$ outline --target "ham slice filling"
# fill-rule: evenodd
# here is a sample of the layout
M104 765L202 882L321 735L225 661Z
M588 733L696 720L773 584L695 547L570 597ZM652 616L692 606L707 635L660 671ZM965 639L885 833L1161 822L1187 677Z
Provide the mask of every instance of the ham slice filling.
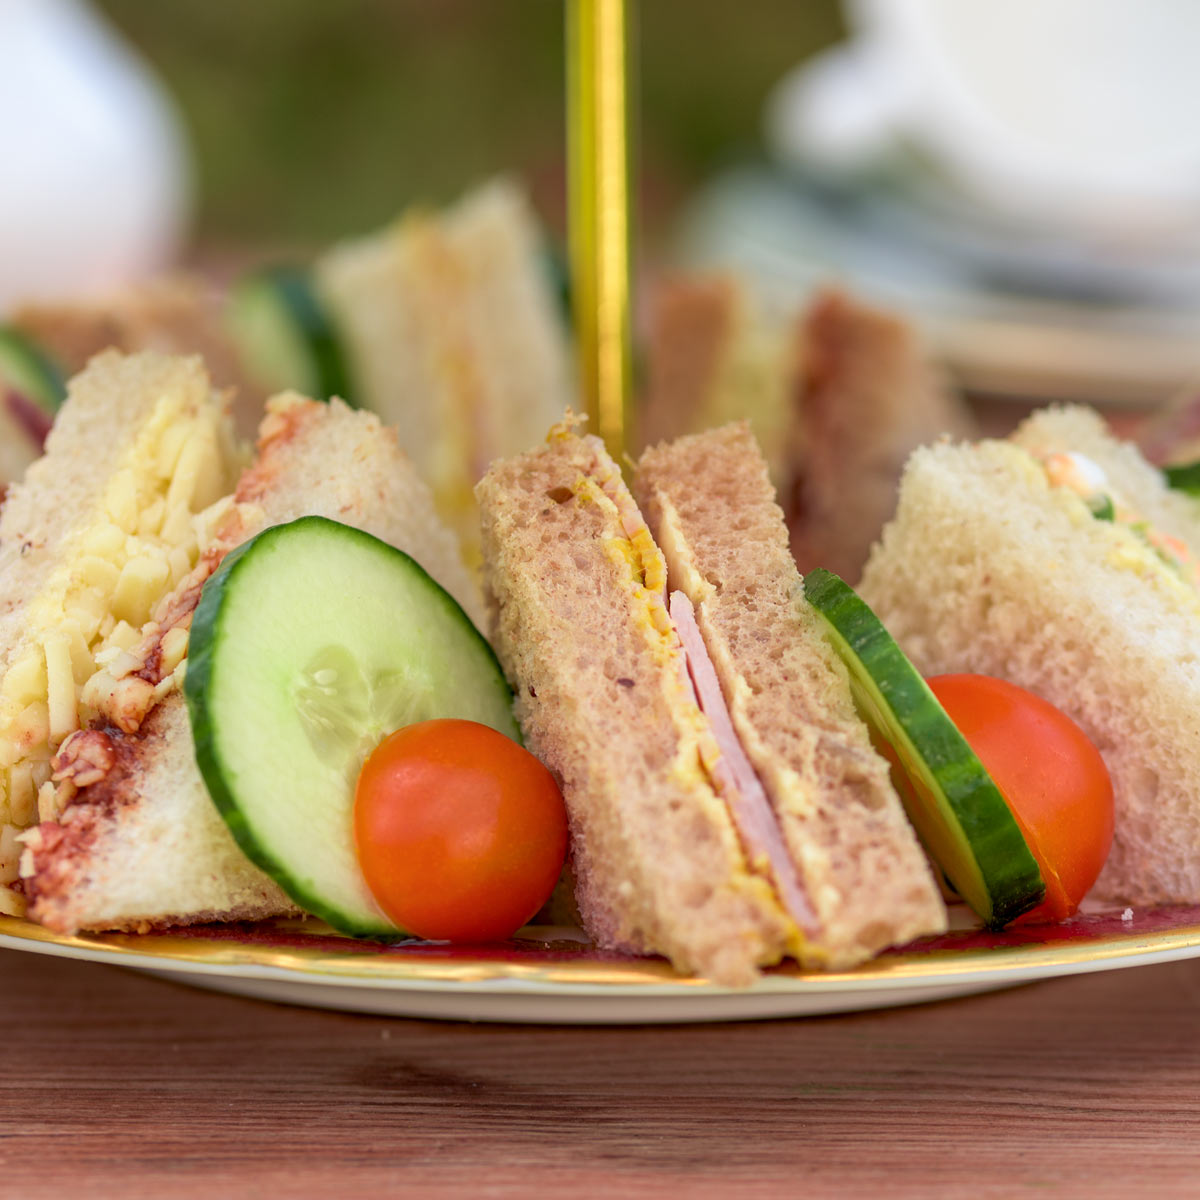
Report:
M727 806L747 858L759 869L765 860L770 879L786 911L809 939L817 936L821 928L785 843L771 803L737 736L715 671L697 623L694 606L685 594L676 590L668 595L660 570L651 570L652 563L645 562L644 593L664 633L673 625L681 654L682 684L691 691L713 734L720 755L710 769L713 786ZM591 463L590 477L617 509L623 532L635 551L644 543L654 546L644 519L612 463L603 465L598 457ZM655 553L654 562L662 562Z
M686 595L676 590L670 594L669 613L679 635L699 707L709 721L721 755L713 770L714 784L728 806L748 857L755 862L765 858L776 890L793 920L810 938L819 932L818 923L787 848L765 791L738 738L714 668L697 624L694 606Z

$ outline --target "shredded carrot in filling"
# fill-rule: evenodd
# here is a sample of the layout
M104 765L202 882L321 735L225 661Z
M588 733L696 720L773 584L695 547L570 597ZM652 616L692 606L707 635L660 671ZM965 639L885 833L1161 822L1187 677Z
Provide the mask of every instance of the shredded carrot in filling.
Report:
M1130 530L1154 552L1160 561L1172 570L1184 581L1200 592L1200 561L1181 539L1157 530L1114 492L1103 469L1092 460L1076 452L1049 454L1040 460L1051 486L1066 488L1080 497L1098 519L1109 520Z

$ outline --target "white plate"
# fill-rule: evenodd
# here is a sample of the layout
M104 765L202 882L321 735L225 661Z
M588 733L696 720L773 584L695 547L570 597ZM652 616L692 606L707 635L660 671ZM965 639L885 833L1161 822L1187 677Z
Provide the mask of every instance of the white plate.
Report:
M563 1024L679 1023L788 1017L847 1012L938 1000L1073 974L1200 957L1200 907L1118 913L1090 912L1063 925L985 934L960 915L952 933L890 953L852 972L817 974L784 968L766 973L752 989L731 990L676 975L664 961L598 953L573 929L530 927L504 946L462 948L423 943L384 947L339 937L315 921L282 921L251 926L201 927L142 935L116 934L62 938L29 922L0 917L0 947L129 967L195 986L286 1003L395 1016L461 1020Z

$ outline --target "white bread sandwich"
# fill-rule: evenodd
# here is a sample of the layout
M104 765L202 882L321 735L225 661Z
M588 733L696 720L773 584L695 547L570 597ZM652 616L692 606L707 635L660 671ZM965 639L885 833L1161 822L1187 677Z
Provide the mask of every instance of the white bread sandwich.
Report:
M346 356L359 393L356 400L402 430L405 449L432 488L438 508L463 540L469 558L477 558L478 518L471 490L491 459L523 450L560 418L573 392L564 323L551 285L535 217L520 190L506 180L480 187L444 213L413 211L379 234L333 247L314 264L313 285L345 342Z
M99 296L25 305L10 315L0 327L0 494L6 484L19 480L42 451L58 409L65 398L65 380L83 371L92 358L108 349L129 353L148 351L177 355L200 355L214 388L226 394L236 433L250 436L261 417L266 393L254 385L244 369L223 317L223 299L218 290L188 276L169 276Z
M0 911L18 912L21 897L11 889L18 871L18 835L35 821L53 791L50 761L63 740L95 716L109 666L140 639L142 628L164 597L193 571L200 553L199 514L231 489L243 461L234 444L225 403L213 390L199 361L146 354L127 358L113 352L100 355L73 381L42 456L10 490L0 515L0 886Z
M179 687L186 664L188 630L202 585L228 552L267 526L315 513L365 530L409 552L454 595L476 623L482 619L479 591L463 566L454 538L436 517L429 492L397 445L396 437L371 414L351 410L337 400L325 405L290 394L271 399L261 428L257 460L242 475L235 492L204 514L210 533L197 564L156 607L139 640L112 661L87 725L60 746L43 800L40 824L25 834L20 878L30 917L62 933L86 929L137 929L210 920L255 919L295 911L285 894L241 854L209 798L195 764L187 710Z
M1060 407L1034 414L1006 441L935 445L915 452L904 473L897 512L865 568L860 592L922 673L973 672L1001 677L1034 691L1072 717L1099 749L1110 771L1116 800L1113 849L1092 894L1100 899L1135 905L1200 901L1200 560L1200 534L1194 500L1172 491L1132 444L1117 442L1094 411Z
M478 522L470 490L491 458L523 449L560 417L572 393L568 339L535 215L518 187L502 179L479 188L446 211L413 211L374 235L336 245L307 266L251 271L227 295L199 280L175 275L103 296L22 307L11 318L10 330L69 377L104 349L202 355L217 387L232 387L235 427L248 437L257 426L267 395L293 389L323 400L335 394L401 428L405 448L434 490L439 509L458 531L471 558L477 557ZM32 432L8 411L3 331L0 326L0 433L19 446L0 446L0 485L16 477L40 448L42 420L34 410Z
M721 984L747 985L760 968L792 954L806 965L839 968L859 963L885 947L944 928L945 914L932 876L865 730L855 717L844 672L809 618L765 465L744 425L648 452L637 476L667 559L600 441L559 426L542 447L493 465L477 489L482 511L485 580L495 607L495 649L517 694L516 711L528 745L559 778L569 812L576 897L586 929L600 946L666 955L679 970L700 972ZM779 688L772 698L754 689Z

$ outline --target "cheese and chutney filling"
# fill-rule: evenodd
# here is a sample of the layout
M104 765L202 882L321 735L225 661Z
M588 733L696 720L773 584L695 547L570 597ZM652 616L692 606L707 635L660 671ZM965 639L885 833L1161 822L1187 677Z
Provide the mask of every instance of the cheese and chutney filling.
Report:
M68 735L88 724L103 709L113 687L140 664L131 653L152 630L157 605L195 568L206 532L202 513L231 490L242 462L233 442L226 414L215 396L199 404L181 393L164 393L89 517L65 541L57 567L28 607L23 646L0 682L0 886L17 878L20 832L36 822L57 817L51 762L56 749ZM186 639L177 638L163 650L170 670L156 686L144 680L143 711L175 683L174 673L186 650ZM0 887L0 912L19 912L21 900L6 887Z

